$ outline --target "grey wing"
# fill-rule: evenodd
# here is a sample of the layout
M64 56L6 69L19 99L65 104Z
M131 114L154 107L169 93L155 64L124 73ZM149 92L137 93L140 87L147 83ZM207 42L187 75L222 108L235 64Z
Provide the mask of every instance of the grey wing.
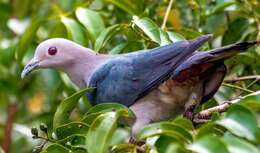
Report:
M168 79L173 72L175 68L187 58L206 41L211 38L209 36L205 36L192 41L186 41L178 42L174 44L161 47L146 51L128 54L120 56L112 60L100 68L93 76L90 81L89 87L97 87L95 91L88 96L94 104L106 102L117 102L123 104L127 106L131 105L138 99L146 95L150 91L164 81Z

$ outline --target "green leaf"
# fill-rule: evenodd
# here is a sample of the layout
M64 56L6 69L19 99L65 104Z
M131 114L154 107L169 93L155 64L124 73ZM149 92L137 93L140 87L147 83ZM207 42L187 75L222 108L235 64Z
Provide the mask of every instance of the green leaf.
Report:
M111 153L129 153L127 152L131 153L135 151L135 145L131 144L120 144L113 146L111 150Z
M169 146L173 144L173 143L176 144L174 143L178 144L178 140L172 137L168 136L161 135L156 141L155 144L155 146L158 152L163 153L167 152L165 151L168 150Z
M128 13L132 15L137 15L141 13L142 13L143 9L143 0L106 0L109 2L115 5Z
M223 135L224 131L222 131L222 129L218 127L216 127L216 126L213 122L209 122L209 123L202 125L198 130L198 132L196 136L197 139L213 133L220 136ZM223 130L225 130L224 128Z
M233 1L224 1L217 5L212 9L210 11L206 12L207 14L205 15L210 16L224 11L224 9L232 5L236 4L236 2L232 0Z
M98 36L96 41L95 43L95 47L94 47L96 51L99 51L103 49L106 44L107 44L110 39L120 31L122 30L123 26L124 25L117 24L112 26L111 26L103 30L99 36Z
M172 43L172 42L167 32L166 32L161 29L159 29L160 35L160 46L162 46L167 45Z
M250 108L250 110L251 110L259 111L260 109L260 91L256 91L258 92L255 92L245 97L239 101L240 104L248 108Z
M54 143L54 144L49 145L46 149L41 152L45 153L72 153L72 151L59 144Z
M224 141L227 145L227 147L230 153L259 153L259 151L256 147L244 140L243 140L231 135L232 134L229 134L225 135L223 139Z
M180 126L169 122L161 122L159 123L154 123L149 125L145 127L138 133L137 137L139 140L146 139L146 138L161 135L170 136L180 141L181 142L192 142L193 139L191 134L187 130Z
M121 51L122 53L122 51L126 46L127 48L128 43L123 42L119 44L109 51L110 54L119 54Z
M119 44L109 51L109 54L113 54L126 53L133 51L139 50L143 49L142 43L137 41L130 41L130 42L128 41L127 43L123 42Z
M70 122L72 123L65 124L56 128L55 131L55 133L58 139L60 139L60 140L70 136L74 134L81 134L86 135L89 128L89 125L86 124L81 122Z
M121 128L117 128L112 137L111 146L112 144L112 146L117 144L126 143L128 141L129 135L130 135L129 130Z
M188 28L183 27L179 32L179 34L180 34L186 38L187 39L192 39L202 36L203 34L195 30Z
M174 119L173 123L174 123L186 129L191 131L195 129L194 128L193 124L190 119L189 119L182 117L178 117Z
M63 139L56 141L58 143L63 145L69 142L70 142L70 144L74 146L74 145L77 146L81 145L85 145L86 138L87 137L81 134L73 134Z
M184 150L184 149L181 145L177 144L173 144L175 143L171 144L167 147L167 148L165 152L166 153L188 153L188 151Z
M68 38L82 45L86 46L86 42L87 42L85 37L83 29L80 24L75 21L74 19L63 16L61 18L61 22L63 23L67 30L68 36Z
M169 37L172 42L176 42L185 40L185 38L180 34L176 32L170 31L166 32L168 33Z
M232 43L234 43L238 41L239 41L242 36L244 32L249 26L249 22L247 18L238 18L236 19L228 25L228 29L225 31L222 42L222 45L228 45Z
M61 125L69 122L69 118L70 114L75 106L76 106L80 98L88 92L91 92L92 90L92 88L87 88L82 90L81 90L75 93L61 102L56 111L54 117L53 121L53 125L54 129L59 126Z
M117 103L103 103L101 104L96 105L89 109L87 113L85 113L82 119L82 123L83 122L87 124L91 124L95 119L96 118L100 115L107 112L117 111L121 111L122 110L126 111L128 115L127 115L128 117L123 118L126 119L131 123L135 117L134 113L127 107L121 104Z
M100 115L103 113L99 112L97 113L85 114L82 118L82 120L81 121L89 125L91 125L94 120Z
M226 128L232 133L238 136L243 137L254 142L259 143L260 141L260 131L255 115L248 109L247 108L240 105L233 105L226 113L224 118L216 122L218 124Z
M26 30L20 39L19 44L18 42L18 46L16 50L16 57L19 62L21 62L24 56L30 45L34 39L34 37L37 31L43 22L43 20L41 19L35 19L31 22L30 26L28 26Z
M94 43L98 36L105 28L103 20L100 15L100 14L92 10L80 7L78 9L77 7L76 13L77 19L84 25L88 32L91 37L91 39Z
M89 153L104 153L108 151L108 148L111 142L112 137L115 130L117 126L117 121L119 117L120 117L119 112L109 112L102 114L96 118L94 122L91 125L88 132L86 142L88 150Z
M217 137L208 135L208 136L203 137L198 140L196 140L192 145L191 143L188 147L188 149L198 153L229 153L227 148L225 144Z
M160 30L159 30L160 28L150 19L146 17L142 18L140 18L136 16L134 16L132 22L138 26L151 40L159 44L161 44L160 34Z
M88 112L86 114L98 113L103 112L101 113L108 112L122 110L127 110L130 115L130 116L134 116L134 114L129 108L124 105L117 103L103 103L101 104L95 105L95 106L88 110Z

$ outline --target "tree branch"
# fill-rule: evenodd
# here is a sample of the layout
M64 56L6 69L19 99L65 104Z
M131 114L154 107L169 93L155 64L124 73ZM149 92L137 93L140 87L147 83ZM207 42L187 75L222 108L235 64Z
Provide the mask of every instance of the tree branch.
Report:
M253 76L248 76L233 78L234 79L225 80L226 83L232 83L240 81L251 80L255 80L260 81L260 75L251 75Z
M250 93L254 93L254 91L244 88L234 85L225 83L222 83L222 85L228 87L237 89Z
M17 103L11 103L13 104L9 104L8 108L7 117L6 123L5 130L4 140L2 145L3 149L6 152L4 153L9 153L10 149L11 142L12 130L14 118L17 111L17 105L18 107Z
M229 101L227 101L217 106L204 110L203 110L200 112L195 114L192 120L194 124L195 123L199 124L201 123L205 123L209 121L211 117L214 112L220 112L218 113L224 112L234 104L239 103L240 100L245 98L249 96L256 95L260 94L260 91L256 91L258 92L255 92L246 96L239 98Z

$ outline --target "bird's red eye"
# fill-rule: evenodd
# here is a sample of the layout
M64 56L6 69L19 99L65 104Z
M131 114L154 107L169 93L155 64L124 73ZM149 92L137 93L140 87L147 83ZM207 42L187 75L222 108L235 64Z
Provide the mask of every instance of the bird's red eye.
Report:
M53 56L54 55L57 53L57 48L55 47L50 47L48 50L48 54Z

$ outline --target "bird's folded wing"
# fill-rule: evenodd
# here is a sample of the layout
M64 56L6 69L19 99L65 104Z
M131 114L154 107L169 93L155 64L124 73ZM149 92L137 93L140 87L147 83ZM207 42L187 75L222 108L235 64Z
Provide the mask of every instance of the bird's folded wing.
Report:
M93 93L89 94L89 98L94 104L106 102L117 102L128 106L132 105L135 101L144 96L150 91L164 81L168 79L178 65L182 63L186 59L204 43L210 39L211 35L207 35L191 41L184 41L178 42L173 44L144 51L122 55L115 58L110 61L97 70L90 80L89 86L97 88Z

